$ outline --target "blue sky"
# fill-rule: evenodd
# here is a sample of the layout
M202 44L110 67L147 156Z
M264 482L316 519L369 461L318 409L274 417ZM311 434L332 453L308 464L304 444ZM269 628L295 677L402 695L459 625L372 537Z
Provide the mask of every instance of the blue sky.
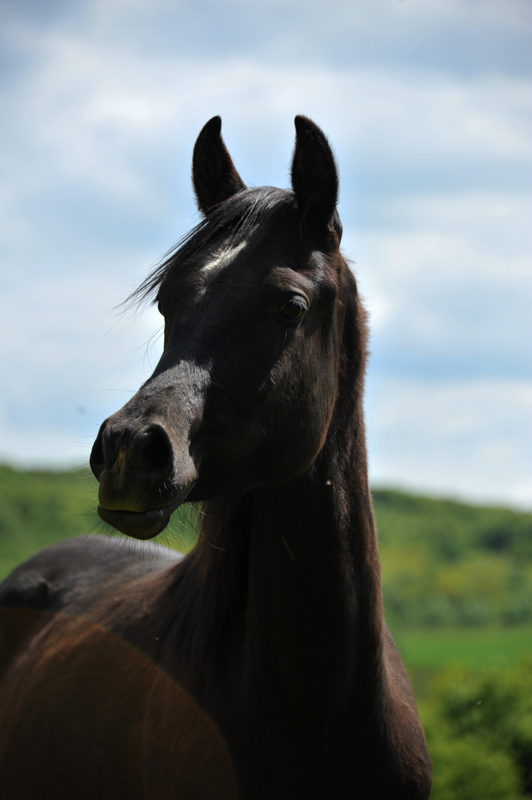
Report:
M192 147L199 129L214 113L222 115L224 137L247 184L287 186L296 112L311 116L328 134L340 165L344 252L351 261L370 312L372 339L366 408L372 482L469 499L532 507L531 217L532 105L531 55L532 9L528 0L258 0L105 0L54 2L0 1L0 90L4 120L0 132L0 330L0 459L15 464L60 466L86 463L98 426L148 377L160 351L160 318L153 308L139 314L113 311L172 244L198 220L189 179Z

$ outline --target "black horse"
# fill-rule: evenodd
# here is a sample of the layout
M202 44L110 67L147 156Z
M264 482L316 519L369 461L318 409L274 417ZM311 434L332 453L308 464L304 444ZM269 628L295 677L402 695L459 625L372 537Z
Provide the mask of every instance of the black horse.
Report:
M362 400L366 349L365 317L354 278L339 250L342 229L337 212L338 177L333 155L323 132L307 118L298 116L291 192L269 187L246 189L222 140L220 117L209 120L194 148L193 182L203 220L138 290L138 297L155 296L165 321L164 353L152 376L122 409L104 422L94 445L90 464L99 482L99 514L106 522L135 539L149 539L164 529L173 511L185 501L201 502L202 522L199 544L188 557L116 538L86 537L50 547L14 571L1 588L0 800L77 799L283 800L305 799L418 800L429 797L431 766L408 678L383 617L377 544L368 481Z

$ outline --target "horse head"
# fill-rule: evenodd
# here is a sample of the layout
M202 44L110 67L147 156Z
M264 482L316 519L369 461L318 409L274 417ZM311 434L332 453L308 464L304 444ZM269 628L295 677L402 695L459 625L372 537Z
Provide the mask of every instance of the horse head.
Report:
M221 136L221 118L215 117L206 124L196 142L193 158L193 185L203 219L138 290L155 298L165 323L164 351L154 373L129 401L102 424L91 453L91 467L99 482L99 514L102 519L124 533L143 539L153 537L165 528L173 511L184 501L202 501L226 494L241 494L265 484L293 479L310 468L325 443L337 397L342 366L340 356L346 282L354 282L340 251L341 227L337 212L338 178L333 154L324 133L309 119L298 115L291 171L292 192L269 187L247 188L237 172Z

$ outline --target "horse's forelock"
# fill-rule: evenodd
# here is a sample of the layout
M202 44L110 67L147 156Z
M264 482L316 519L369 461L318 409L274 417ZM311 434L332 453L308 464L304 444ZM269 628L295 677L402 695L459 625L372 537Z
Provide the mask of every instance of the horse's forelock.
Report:
M260 231L265 236L271 224L297 205L292 192L272 187L260 187L241 191L215 208L178 242L132 294L125 301L125 305L140 305L150 300L154 301L159 288L172 269L187 259L197 255L200 251L222 236L231 247L237 247L245 242L252 236Z

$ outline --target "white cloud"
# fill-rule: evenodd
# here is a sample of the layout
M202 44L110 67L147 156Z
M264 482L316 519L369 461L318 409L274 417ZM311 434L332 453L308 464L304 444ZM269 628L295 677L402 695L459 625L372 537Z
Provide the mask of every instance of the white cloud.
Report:
M366 404L370 447L370 472L374 485L412 486L422 492L462 498L474 498L479 501L493 503L511 502L517 506L532 509L532 381L467 381L430 384L419 380L383 379L373 384Z
M448 363L441 368L443 379L453 357L459 369L464 369L463 358L471 358L471 368L507 374L530 374L529 342L532 338L532 322L529 311L532 298L532 267L529 219L531 199L528 195L447 193L397 197L384 201L374 215L382 219L381 228L347 234L347 249L357 255L356 273L370 312L372 334L377 350L430 355L435 359L444 355Z
M253 141L260 146L269 140L290 142L293 135L292 120L295 110L313 115L326 127L337 146L351 150L356 159L374 159L389 164L419 164L437 170L442 159L452 158L470 161L468 169L489 157L531 163L531 81L492 74L460 80L440 73L346 65L342 67L282 65L282 69L262 60L234 56L213 60L155 54L140 58L133 48L92 41L61 30L33 37L32 43L39 54L37 67L3 96L4 104L14 106L17 112L9 122L19 148L25 145L33 151L29 166L33 192L40 179L72 178L122 197L152 202L150 177L138 165L155 146L166 159L186 139L190 140L208 117L218 111L237 123L227 127L228 135ZM16 162L19 187L24 175L23 158ZM21 95L25 99L22 107L15 102Z
M125 2L121 0L92 0L72 5L83 10L70 24L71 29L82 30L87 38L113 44L126 41L138 55L173 52L220 57L236 51L283 65L290 63L359 63L368 62L442 64L449 70L474 69L487 63L523 70L526 36L531 24L527 0L485 0L469 2L462 0L407 0L403 3L396 0L331 0L325 8L320 0L258 0L252 4L238 0L205 0L200 4L189 0L173 3L164 0Z

